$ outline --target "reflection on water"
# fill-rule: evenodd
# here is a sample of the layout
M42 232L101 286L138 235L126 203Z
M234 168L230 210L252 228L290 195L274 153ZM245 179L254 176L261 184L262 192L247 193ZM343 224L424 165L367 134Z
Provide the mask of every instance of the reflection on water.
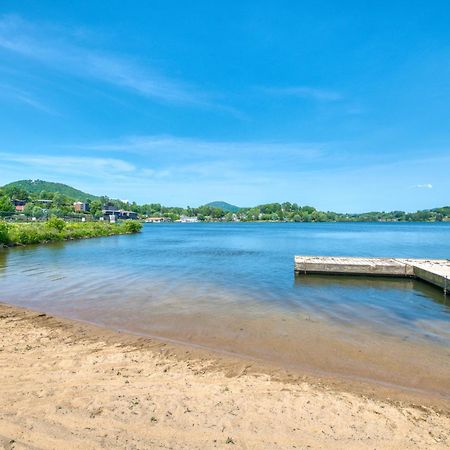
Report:
M406 332L448 345L450 336L450 302L448 296L444 295L443 291L431 285L419 280L388 277L375 277L309 274L295 276L294 287L302 292L301 297L306 298L302 306L317 314L322 312L322 317L332 317L334 323L340 322L353 326L358 325L369 328L373 331L395 335L401 335Z
M7 250L2 250L0 247L0 274L4 272L6 270L7 260L8 254L9 254Z
M423 281L409 278L383 277L374 277L345 275L299 274L294 277L294 283L297 288L310 287L314 289L326 289L333 290L338 288L345 289L373 289L386 292L387 291L403 290L416 295L421 295L423 299L434 301L447 307L441 311L445 314L450 314L450 298L439 288Z

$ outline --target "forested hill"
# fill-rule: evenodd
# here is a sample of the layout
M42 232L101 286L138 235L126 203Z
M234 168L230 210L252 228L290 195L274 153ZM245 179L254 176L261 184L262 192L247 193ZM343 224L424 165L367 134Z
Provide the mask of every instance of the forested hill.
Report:
M22 190L32 194L38 194L42 192L55 193L59 193L64 196L78 201L95 200L100 198L96 196L82 191L67 185L61 183L51 182L40 180L20 180L4 185L3 189L10 191L15 188Z
M235 213L235 212L239 211L240 207L228 203L223 201L215 201L207 204L204 206L207 206L220 209L224 211L229 212Z

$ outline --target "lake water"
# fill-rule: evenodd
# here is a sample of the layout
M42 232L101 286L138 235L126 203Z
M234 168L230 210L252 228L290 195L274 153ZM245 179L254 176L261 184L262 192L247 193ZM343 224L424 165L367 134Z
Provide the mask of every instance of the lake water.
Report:
M0 251L0 300L102 325L112 328L200 345L210 348L322 371L392 380L392 366L399 357L423 353L424 361L434 364L442 377L449 375L450 317L450 299L440 290L423 282L405 279L370 279L358 277L293 276L294 255L375 256L441 258L450 258L450 223L323 223L200 223L196 224L146 224L141 234L95 239ZM408 384L401 378L398 383Z

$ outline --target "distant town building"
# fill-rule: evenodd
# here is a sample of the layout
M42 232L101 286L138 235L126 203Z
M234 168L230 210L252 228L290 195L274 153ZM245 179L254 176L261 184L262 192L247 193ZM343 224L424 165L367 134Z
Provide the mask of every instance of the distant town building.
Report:
M26 201L24 200L13 200L13 203L17 212L23 212L24 208L26 204Z
M150 223L161 223L166 221L166 218L162 217L149 217L145 219L145 222Z
M107 204L103 206L103 210L116 212L116 211L120 210L118 208L110 204Z
M111 221L112 215L114 218L114 220L118 219L129 220L127 219L132 219L134 220L138 218L138 214L137 213L132 211L121 210L111 207L113 208L104 209L103 208L102 213L105 219L109 219Z
M119 210L120 215L119 218L126 219L134 219L134 220L138 218L138 214L136 212L123 210Z
M73 203L74 210L77 212L85 212L89 211L89 205L88 203L80 202L79 201Z
M197 217L191 217L183 215L181 215L179 220L175 221L177 222L186 223L194 223L199 221Z

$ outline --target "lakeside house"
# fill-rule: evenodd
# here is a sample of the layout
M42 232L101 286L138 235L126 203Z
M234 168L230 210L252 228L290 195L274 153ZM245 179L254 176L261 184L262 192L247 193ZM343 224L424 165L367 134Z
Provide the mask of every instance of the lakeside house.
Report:
M145 219L146 224L147 223L159 223L166 222L167 220L166 218L162 217L149 217Z
M78 201L73 203L73 207L75 212L86 212L90 210L89 205L90 204Z
M183 215L181 215L179 220L176 220L176 222L187 223L194 223L199 221L199 219L198 218L194 216L195 217L191 217Z
M16 212L23 212L24 210L25 204L26 206L26 201L24 200L14 200L12 201L15 207Z
M118 219L129 220L129 219L134 220L138 219L138 215L136 212L124 210L122 209L118 209L114 207L111 207L107 209L103 209L102 212L104 219L107 220L114 221ZM112 220L113 216L115 218Z

